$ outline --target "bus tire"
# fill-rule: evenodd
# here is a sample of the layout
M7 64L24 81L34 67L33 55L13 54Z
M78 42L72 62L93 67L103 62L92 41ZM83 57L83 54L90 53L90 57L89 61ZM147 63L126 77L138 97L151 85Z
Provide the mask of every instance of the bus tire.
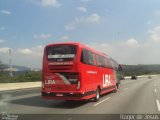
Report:
M100 97L100 90L101 89L97 88L96 93L96 95L94 99L95 102L99 101Z
M114 91L113 89L113 93L116 93L118 89L118 86L116 84L115 89Z
M119 89L121 85L119 83L117 86L117 89Z

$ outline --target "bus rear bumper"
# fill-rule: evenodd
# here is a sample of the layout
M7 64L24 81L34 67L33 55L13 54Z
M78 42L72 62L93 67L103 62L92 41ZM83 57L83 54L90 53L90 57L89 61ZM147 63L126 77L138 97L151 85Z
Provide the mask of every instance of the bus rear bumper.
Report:
M75 94L69 93L61 93L47 92L49 93L45 92L41 91L43 92L41 94L44 99L50 99L65 100L86 100L94 97L95 95L94 91L91 95L91 92L90 94L84 93L85 94L79 93L73 93Z

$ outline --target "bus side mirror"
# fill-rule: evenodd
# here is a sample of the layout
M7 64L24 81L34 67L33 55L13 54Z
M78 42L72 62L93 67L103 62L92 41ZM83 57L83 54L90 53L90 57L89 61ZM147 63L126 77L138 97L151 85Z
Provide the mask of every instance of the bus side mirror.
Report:
M122 66L120 65L118 65L118 71L122 71Z

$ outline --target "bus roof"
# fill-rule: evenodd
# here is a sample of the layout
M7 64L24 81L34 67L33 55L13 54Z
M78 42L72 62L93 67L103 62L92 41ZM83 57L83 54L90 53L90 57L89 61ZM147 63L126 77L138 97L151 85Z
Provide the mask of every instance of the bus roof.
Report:
M88 45L85 45L79 42L58 42L60 43L55 43L46 45L46 47L56 45L67 45L67 44L71 45L75 45L79 46L83 48L85 48L98 54L102 56L106 57L112 61L118 64L116 61L106 54L104 53L102 53L92 48Z

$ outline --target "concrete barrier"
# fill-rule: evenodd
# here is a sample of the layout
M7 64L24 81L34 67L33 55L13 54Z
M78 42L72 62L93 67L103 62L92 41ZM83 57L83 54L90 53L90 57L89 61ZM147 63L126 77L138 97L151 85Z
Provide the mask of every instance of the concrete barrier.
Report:
M123 77L126 79L131 79L131 76L125 76L127 77Z
M20 83L0 83L0 91L12 90L21 89L30 88L41 87L41 82L24 82Z
M141 75L136 77L141 78L148 78L149 76L154 77L158 77L158 75ZM125 79L131 79L131 76L126 76Z

